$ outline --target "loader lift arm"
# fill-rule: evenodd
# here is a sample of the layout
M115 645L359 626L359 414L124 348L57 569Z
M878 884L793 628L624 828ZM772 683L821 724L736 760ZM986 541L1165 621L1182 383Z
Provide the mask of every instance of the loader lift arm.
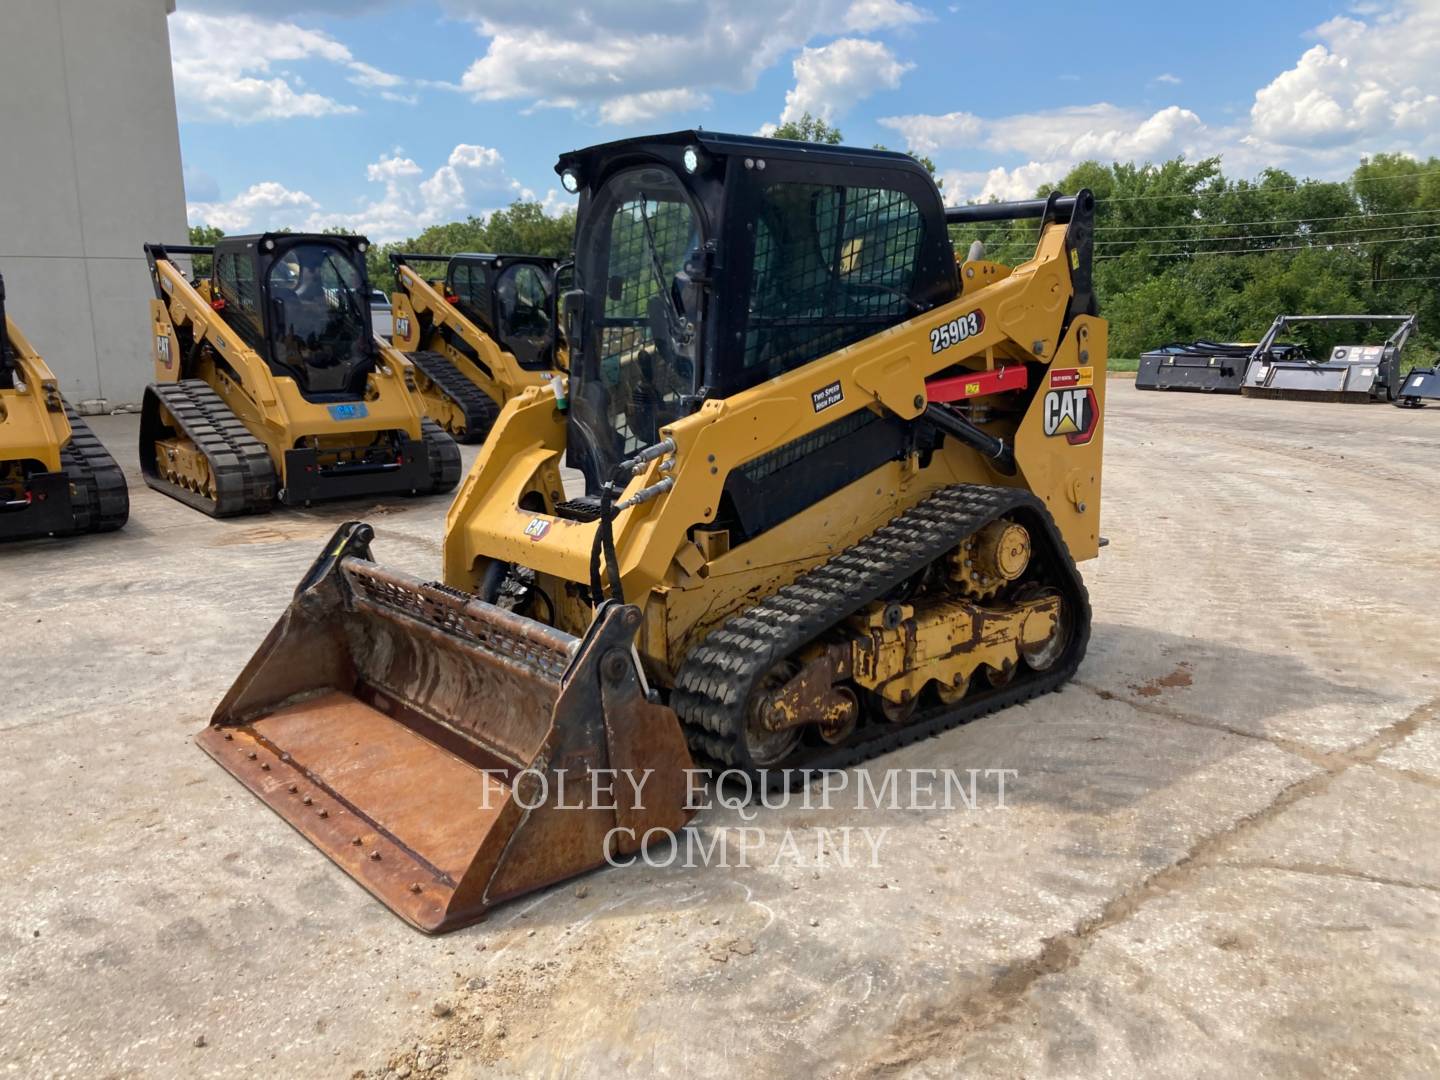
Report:
M542 383L562 361L555 334L554 259L520 255L464 254L449 255L397 252L389 255L397 287L392 299L395 346L404 351L418 373L417 385L430 415L463 441L480 442L486 437L500 408L524 388ZM415 268L415 263L443 263L446 271L443 284L435 284ZM538 315L533 302L535 292L543 292Z

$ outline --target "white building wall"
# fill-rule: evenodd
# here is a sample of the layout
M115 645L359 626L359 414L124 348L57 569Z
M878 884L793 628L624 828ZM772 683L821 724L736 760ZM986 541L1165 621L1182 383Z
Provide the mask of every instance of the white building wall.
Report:
M174 0L0 0L0 272L5 278L9 313L55 372L70 402L104 398L113 406L138 402L152 371L147 301L153 294L142 248L144 241L186 242L186 213L167 25Z

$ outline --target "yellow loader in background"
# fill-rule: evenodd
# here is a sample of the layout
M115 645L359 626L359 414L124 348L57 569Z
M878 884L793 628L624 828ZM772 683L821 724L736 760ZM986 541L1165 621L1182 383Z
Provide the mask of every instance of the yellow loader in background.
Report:
M121 528L128 520L128 488L122 471L76 411L63 399L54 374L6 312L4 279L0 276L0 540L109 531Z
M484 442L502 406L525 388L546 382L558 367L554 286L558 260L534 256L481 254L435 255L397 253L390 255L397 287L392 299L393 325L392 344L405 353L415 369L415 381L428 416L462 443ZM444 282L430 282L410 264L445 262Z
M140 424L140 459L147 485L215 517L268 511L276 500L293 507L327 499L444 493L453 489L460 475L460 451L450 436L425 417L404 356L374 336L364 256L368 243L362 236L271 233L223 238L215 247L145 245L156 296L150 303L156 381L146 388ZM209 277L192 282L175 255L212 256Z
M688 820L696 767L771 786L862 760L1064 685L1085 655L1092 615L1075 562L1098 555L1106 335L1091 286L1094 199L1088 191L1031 202L946 209L930 174L905 154L689 131L607 144L563 155L556 169L579 198L574 286L561 298L571 365L568 383L527 387L503 411L447 516L443 582L424 582L375 563L366 524L341 527L197 740L222 765L405 920L431 933L467 924L498 902L598 866L667 835ZM956 254L947 228L1009 217L1038 221L1034 256L1015 267ZM562 461L584 474L584 493L561 487Z

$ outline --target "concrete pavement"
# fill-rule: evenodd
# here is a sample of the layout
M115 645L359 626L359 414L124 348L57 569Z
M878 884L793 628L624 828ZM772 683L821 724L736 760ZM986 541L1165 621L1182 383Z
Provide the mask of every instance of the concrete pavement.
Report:
M309 1076L711 1075L723 1071L832 1075L1433 1075L1440 1067L1440 848L1432 840L1440 805L1440 583L1433 462L1440 447L1440 412L1143 393L1111 380L1102 529L1112 543L1085 571L1097 624L1079 679L1063 691L891 755L865 768L981 769L974 809L761 808L752 821L718 806L699 817L700 835L739 838L750 865L610 869L513 903L470 930L432 940L407 929L189 743L337 522L357 516L376 525L378 559L420 574L438 574L445 500L399 500L217 523L144 488L135 465L135 417L96 417L95 431L125 465L132 488L132 523L120 534L0 548L9 675L0 720L0 1071L17 1075L238 1076L273 1069ZM859 829L886 830L872 860Z

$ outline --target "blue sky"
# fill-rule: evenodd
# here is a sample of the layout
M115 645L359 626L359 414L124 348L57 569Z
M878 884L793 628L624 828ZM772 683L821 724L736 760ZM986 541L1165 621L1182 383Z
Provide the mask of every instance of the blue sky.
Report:
M1278 0L1184 4L1119 0L1082 12L1082 5L858 0L180 0L170 28L191 221L237 231L346 225L384 241L412 235L429 224L492 211L521 196L566 205L551 168L559 151L617 138L690 126L750 133L807 109L840 126L849 142L924 152L936 161L950 199L1024 196L1084 158L1141 161L1219 153L1233 175L1252 175L1270 164L1320 178L1345 175L1362 154L1395 149L1419 155L1440 151L1440 8L1436 0L1331 3Z

